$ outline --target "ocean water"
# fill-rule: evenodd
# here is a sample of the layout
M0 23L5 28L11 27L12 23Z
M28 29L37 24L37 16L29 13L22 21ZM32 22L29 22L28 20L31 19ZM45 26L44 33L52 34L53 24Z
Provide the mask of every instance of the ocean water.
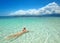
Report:
M0 18L0 43L60 43L60 17L18 17L16 18ZM6 39L5 37L10 35L11 34L15 34L13 33L19 32L23 29L21 28L24 28L25 26L26 28L29 32L23 34L19 36L11 38L12 39Z

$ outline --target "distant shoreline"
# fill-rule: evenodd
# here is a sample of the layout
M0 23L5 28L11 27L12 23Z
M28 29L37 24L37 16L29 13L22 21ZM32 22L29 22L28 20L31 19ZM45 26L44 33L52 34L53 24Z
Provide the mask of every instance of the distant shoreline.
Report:
M0 16L0 18L11 18L22 17L60 17L60 14L47 14L45 15L20 15L8 16Z

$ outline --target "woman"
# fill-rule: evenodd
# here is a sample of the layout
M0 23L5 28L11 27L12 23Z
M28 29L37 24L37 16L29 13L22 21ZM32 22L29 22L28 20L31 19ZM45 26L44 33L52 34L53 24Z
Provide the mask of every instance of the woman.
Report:
M27 32L25 27L24 27L21 32L16 32L16 33L6 37L6 38L10 38L13 37L18 36L26 32Z

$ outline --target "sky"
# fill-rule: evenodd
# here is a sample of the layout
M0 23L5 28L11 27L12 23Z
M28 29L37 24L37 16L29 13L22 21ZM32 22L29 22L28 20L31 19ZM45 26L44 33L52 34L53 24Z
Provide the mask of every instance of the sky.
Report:
M0 16L4 16L8 15L12 12L14 12L20 10L24 10L33 9L37 9L43 7L48 4L54 2L55 2L60 5L60 0L0 0Z

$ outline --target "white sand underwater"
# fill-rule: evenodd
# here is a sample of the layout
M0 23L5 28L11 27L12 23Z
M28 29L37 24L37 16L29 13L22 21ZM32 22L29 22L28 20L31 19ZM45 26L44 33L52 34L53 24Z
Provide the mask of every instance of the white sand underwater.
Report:
M6 19L8 18L2 19L0 19L0 43L60 43L60 17L21 17L19 18L10 18ZM23 35L16 37L13 38L8 40L3 37L10 35L12 33L16 33L17 31L21 31L23 27L27 27L25 28L31 32L24 33Z

